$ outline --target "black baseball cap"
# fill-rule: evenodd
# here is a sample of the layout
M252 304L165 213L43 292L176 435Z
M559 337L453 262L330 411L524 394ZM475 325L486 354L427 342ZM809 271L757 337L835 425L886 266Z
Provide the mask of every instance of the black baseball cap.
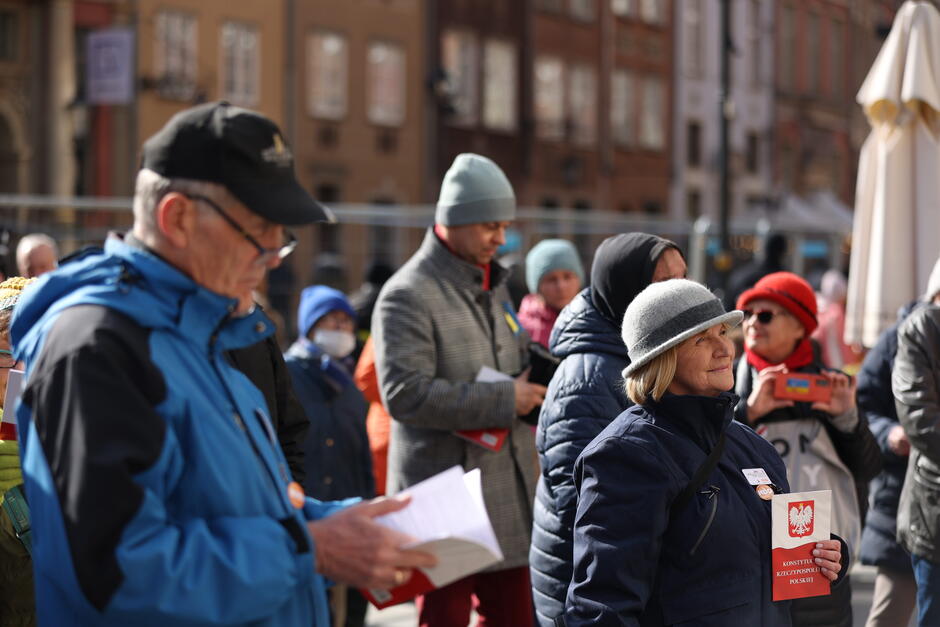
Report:
M222 184L240 201L253 212L275 223L285 225L301 225L317 221L336 222L333 213L313 198L299 183L294 174L292 154L276 124L257 112L233 106L224 101L204 104L179 112L170 119L164 127L143 144L141 166L168 178L179 177Z

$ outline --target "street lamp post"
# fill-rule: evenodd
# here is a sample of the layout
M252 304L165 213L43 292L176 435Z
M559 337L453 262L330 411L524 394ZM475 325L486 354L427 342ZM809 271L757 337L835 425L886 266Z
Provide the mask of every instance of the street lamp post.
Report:
M721 25L720 30L720 85L719 108L720 139L719 150L719 224L720 250L715 259L715 267L720 272L722 287L727 290L728 276L732 261L730 249L729 226L730 202L730 180L729 163L730 159L729 136L730 119L733 115L733 105L730 86L730 56L733 48L730 25L730 0L720 0Z

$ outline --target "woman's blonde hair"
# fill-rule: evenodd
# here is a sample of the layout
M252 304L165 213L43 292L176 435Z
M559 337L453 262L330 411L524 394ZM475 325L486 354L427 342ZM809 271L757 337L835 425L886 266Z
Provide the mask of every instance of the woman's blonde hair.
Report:
M673 380L675 375L677 362L677 346L674 346L634 372L625 379L625 386L626 392L631 401L636 404L644 404L650 397L656 401L660 400Z

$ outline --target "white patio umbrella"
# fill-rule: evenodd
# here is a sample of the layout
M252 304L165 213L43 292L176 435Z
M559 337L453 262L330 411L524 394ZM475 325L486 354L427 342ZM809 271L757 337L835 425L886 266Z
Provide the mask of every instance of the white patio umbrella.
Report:
M857 183L845 334L846 341L872 346L881 332L895 322L898 308L922 294L930 271L940 253L940 76L940 13L929 2L909 0L899 10L890 33L857 95L857 100L866 113L872 129L861 150Z

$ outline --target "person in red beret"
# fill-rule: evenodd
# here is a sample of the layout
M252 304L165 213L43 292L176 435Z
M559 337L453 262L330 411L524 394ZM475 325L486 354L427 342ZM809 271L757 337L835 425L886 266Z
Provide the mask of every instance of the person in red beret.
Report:
M738 297L737 308L744 311L744 356L737 364L735 392L741 397L735 412L737 420L749 425L774 445L785 463L792 492L822 490L832 490L831 532L846 540L849 556L858 552L866 485L880 470L882 461L876 440L856 408L854 379L823 364L810 337L818 325L816 299L813 289L804 279L790 272L776 272L766 276ZM831 595L795 600L791 607L793 626L852 627L851 585L833 587ZM832 392L829 401L794 401L808 385L798 374L822 375ZM777 377L784 377L790 398L776 392Z

